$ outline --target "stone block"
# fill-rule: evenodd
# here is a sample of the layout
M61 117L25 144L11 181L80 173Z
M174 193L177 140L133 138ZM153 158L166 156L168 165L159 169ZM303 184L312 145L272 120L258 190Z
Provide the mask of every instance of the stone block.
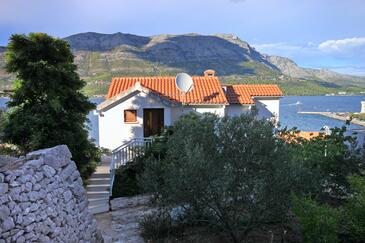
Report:
M44 175L48 177L49 178L53 177L55 175L56 171L55 169L48 165L45 165L41 168L43 168Z
M7 183L0 183L0 196L3 195L8 192L8 187L9 187Z

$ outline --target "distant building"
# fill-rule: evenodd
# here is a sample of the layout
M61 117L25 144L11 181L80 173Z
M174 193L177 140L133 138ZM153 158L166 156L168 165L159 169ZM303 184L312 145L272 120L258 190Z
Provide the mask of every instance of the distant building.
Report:
M365 101L361 101L361 111L359 112L364 113L365 113Z
M182 115L190 112L203 113L211 112L221 116L236 116L250 111L255 107L258 111L258 119L274 119L277 123L279 120L279 103L283 93L277 85L264 84L260 85L243 84L237 85L222 85L219 79L215 74L214 70L208 70L204 72L204 76L196 76L192 77L194 85L191 91L184 95L175 87L175 77L113 77L106 100L97 107L99 123L99 145L106 148L113 149L135 138L143 138L158 135L164 126L173 125L176 120Z

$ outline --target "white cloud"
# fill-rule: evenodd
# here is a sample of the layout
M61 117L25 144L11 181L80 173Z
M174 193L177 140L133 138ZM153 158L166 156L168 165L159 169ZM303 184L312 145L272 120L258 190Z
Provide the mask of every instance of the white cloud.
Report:
M273 55L279 55L288 57L293 58L298 55L310 55L317 50L314 48L312 44L303 45L299 45L289 44L284 42L280 42L278 43L254 44L253 46L259 51L266 54Z
M278 43L272 43L258 44L254 44L254 47L259 50L265 51L266 50L270 52L274 50L276 51L279 50L286 50L284 51L291 50L299 50L303 48L301 46L293 45L292 45L282 42Z
M323 42L319 44L318 49L324 52L340 53L341 52L352 52L355 50L360 49L364 49L365 51L365 37L357 37L353 38L349 38L337 40L330 40Z

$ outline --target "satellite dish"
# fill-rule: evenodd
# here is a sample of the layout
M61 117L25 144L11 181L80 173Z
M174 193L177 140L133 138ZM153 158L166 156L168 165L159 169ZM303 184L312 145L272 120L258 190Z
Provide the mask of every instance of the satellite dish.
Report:
M185 73L180 73L176 75L175 82L176 86L181 92L186 93L188 93L192 88L193 84L193 80L192 80L191 76Z

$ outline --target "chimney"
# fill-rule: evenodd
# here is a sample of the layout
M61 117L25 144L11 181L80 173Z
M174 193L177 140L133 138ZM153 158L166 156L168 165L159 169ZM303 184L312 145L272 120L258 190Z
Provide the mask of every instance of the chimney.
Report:
M207 77L211 76L215 76L215 70L213 70L209 69L209 70L204 71L204 76Z

